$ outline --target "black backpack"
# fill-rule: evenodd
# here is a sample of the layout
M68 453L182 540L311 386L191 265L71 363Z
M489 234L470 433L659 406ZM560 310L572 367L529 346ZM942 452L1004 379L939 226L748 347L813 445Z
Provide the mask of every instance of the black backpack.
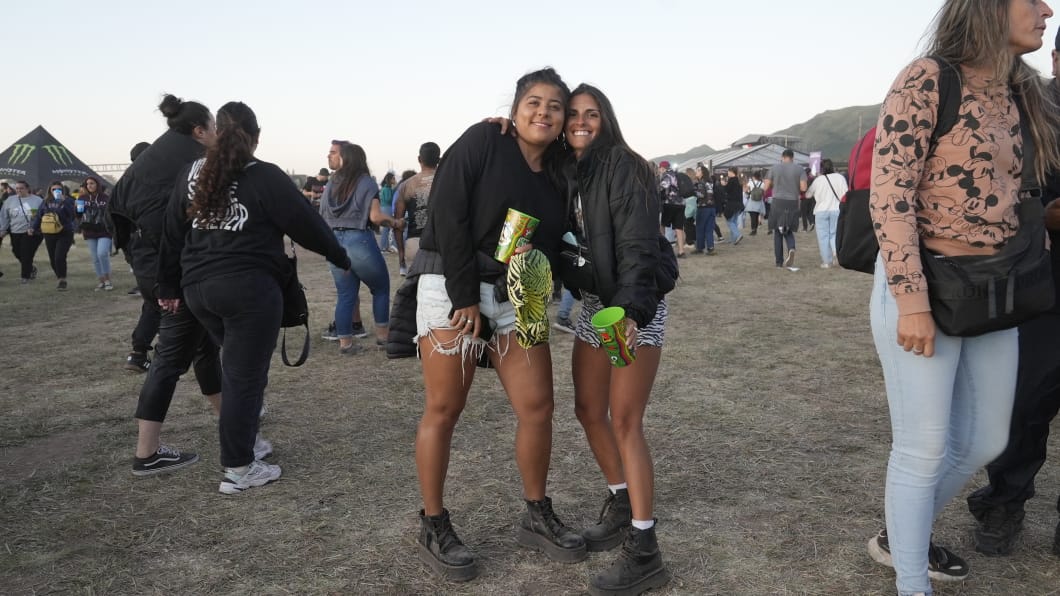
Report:
M688 175L678 171L676 174L678 182L678 191L680 198L684 199L695 195L695 190L694 185L691 179Z

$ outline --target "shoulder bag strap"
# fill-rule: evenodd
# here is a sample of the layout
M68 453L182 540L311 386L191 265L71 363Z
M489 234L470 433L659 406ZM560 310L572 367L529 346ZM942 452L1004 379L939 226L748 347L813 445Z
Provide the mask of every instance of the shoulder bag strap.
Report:
M306 361L308 357L310 349L310 331L308 317L304 325L305 331L305 337L300 354L294 364L289 360L286 349L286 328L283 329L283 336L281 340L281 359L284 365L291 367L297 367L303 365ZM289 240L292 252L292 266L296 268L297 258L296 249L293 240Z
M837 200L841 198L835 190L833 185L831 183L829 177L829 175L825 174L823 176L827 183Z

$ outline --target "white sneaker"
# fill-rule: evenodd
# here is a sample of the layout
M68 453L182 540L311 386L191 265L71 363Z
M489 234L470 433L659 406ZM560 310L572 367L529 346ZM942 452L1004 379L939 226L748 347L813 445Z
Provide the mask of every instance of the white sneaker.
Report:
M259 432L256 438L253 449L254 455L256 460L263 460L272 455L273 451L271 442L263 438Z
M241 476L229 468L226 468L224 477L219 486L219 493L231 495L239 494L250 488L264 485L280 478L282 473L280 466L265 463L256 459Z

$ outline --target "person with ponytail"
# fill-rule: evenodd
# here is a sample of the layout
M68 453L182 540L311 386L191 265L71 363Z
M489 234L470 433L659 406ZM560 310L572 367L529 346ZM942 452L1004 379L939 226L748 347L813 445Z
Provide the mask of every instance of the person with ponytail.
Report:
M221 396L221 366L217 346L187 308L162 313L159 307L156 283L165 209L182 169L201 156L216 137L214 118L208 108L197 102L186 102L172 95L166 95L158 107L168 124L168 130L140 153L116 184L105 209L108 230L112 235L115 250L125 249L129 256L143 301L140 319L132 334L133 350L126 359L125 369L148 373L139 395L135 414L138 430L132 473L138 477L173 471L199 461L196 453L184 452L161 442L161 429L179 379L192 365L201 391L215 411L219 411ZM153 361L147 355L157 333ZM262 443L262 449L272 449Z
M261 132L254 112L242 102L228 102L217 113L217 142L198 160L185 169L167 209L159 268L159 305L168 312L177 312L184 302L222 350L222 399L219 425L221 462L225 470L218 490L224 494L237 494L280 478L281 467L263 462L255 451L259 417L270 364L282 318L284 286L293 272L284 250L284 236L325 257L336 267L347 271L351 265L345 250L281 168L253 157Z

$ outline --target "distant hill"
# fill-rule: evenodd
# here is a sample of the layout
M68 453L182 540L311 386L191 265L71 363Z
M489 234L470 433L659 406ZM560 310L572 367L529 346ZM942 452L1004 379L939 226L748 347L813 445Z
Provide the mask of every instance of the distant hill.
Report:
M807 152L821 151L824 158L830 158L837 162L846 162L853 146L860 137L876 124L881 104L867 106L854 106L823 112L804 122L773 133L767 136L781 136L788 135L798 137L802 140L801 149ZM682 153L659 156L652 159L656 164L662 160L679 163L717 151L706 145L700 145Z
M867 106L854 106L822 112L807 121L773 133L772 136L790 135L800 137L802 141L802 149L807 152L814 151L821 151L823 156L839 162L846 162L852 148L860 136L874 126L878 118L881 104Z
M718 151L705 144L690 149L682 153L659 156L649 160L657 164L663 161L668 161L675 164L694 158L713 153Z

